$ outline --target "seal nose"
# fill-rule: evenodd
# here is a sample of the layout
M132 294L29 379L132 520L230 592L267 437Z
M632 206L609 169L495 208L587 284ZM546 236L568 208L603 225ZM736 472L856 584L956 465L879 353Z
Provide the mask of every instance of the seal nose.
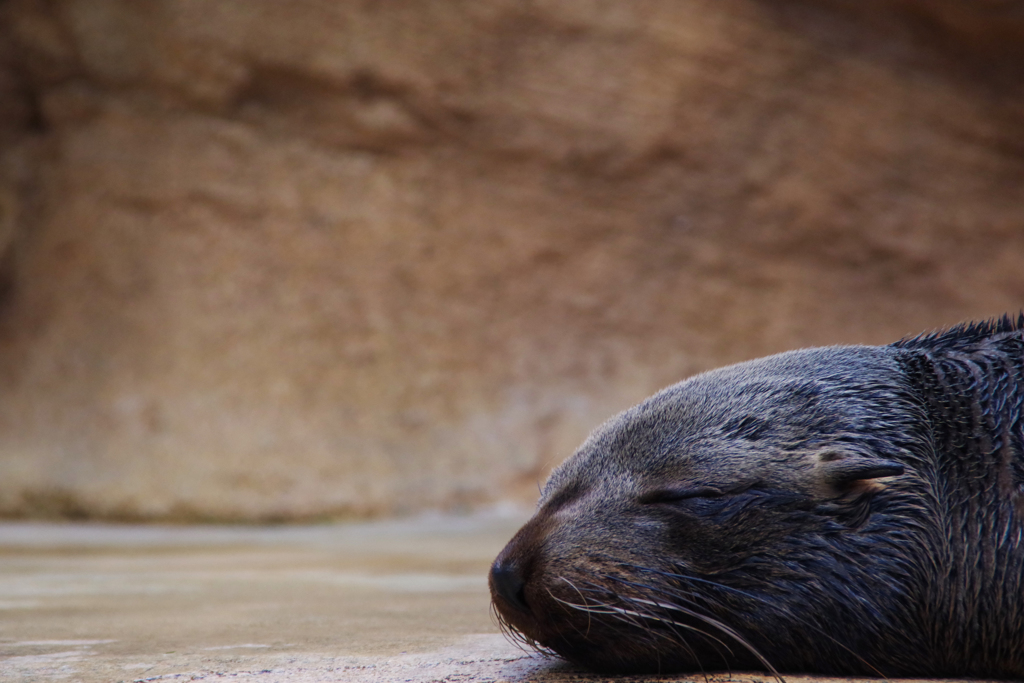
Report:
M490 579L492 592L499 596L508 604L521 611L528 612L529 608L525 598L525 581L519 568L515 563L498 560L491 566Z

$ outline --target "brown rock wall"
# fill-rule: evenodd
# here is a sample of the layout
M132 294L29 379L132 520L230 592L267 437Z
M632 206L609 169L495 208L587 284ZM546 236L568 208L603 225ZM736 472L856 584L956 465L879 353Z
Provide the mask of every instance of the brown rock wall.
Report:
M7 1L0 75L0 199L7 252L0 266L0 513L156 518L258 519L401 512L532 497L538 479L604 417L659 387L706 367L804 345L883 342L933 326L1018 309L1024 304L1024 98L1013 62L1024 27L1019 3L895 3L722 1L381 3L254 0Z

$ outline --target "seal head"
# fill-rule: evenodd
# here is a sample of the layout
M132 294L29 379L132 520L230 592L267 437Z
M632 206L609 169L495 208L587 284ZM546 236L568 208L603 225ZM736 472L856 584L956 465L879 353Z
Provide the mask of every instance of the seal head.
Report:
M990 550L991 568L1012 591L1021 587L1021 522L1012 485L987 504L1010 512L978 515L977 525L1006 533L1006 541L963 529L974 522L958 508L964 489L998 481L999 462L978 466L975 480L957 479L948 461L978 456L955 450L964 430L1002 429L1003 460L1021 469L1020 390L1005 391L1024 377L1023 322L1005 320L885 347L832 347L791 352L706 373L664 390L601 426L547 481L536 513L495 560L490 577L493 602L502 623L518 638L592 669L611 672L660 672L741 669L875 675L1016 675L1024 672L1019 646L1024 640L1018 592L983 616L966 603L974 591L998 590L996 576L968 578L977 565L970 553ZM1000 395L966 398L951 408L948 390L972 368L949 362L950 353L998 360L1009 376ZM961 427L936 432L937 410Z

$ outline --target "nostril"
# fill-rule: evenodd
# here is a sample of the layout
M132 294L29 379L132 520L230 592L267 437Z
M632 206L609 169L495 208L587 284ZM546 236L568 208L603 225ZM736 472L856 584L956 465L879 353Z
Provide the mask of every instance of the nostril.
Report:
M492 566L490 574L492 591L512 606L522 611L529 611L525 596L525 581L517 565L513 563L498 561Z

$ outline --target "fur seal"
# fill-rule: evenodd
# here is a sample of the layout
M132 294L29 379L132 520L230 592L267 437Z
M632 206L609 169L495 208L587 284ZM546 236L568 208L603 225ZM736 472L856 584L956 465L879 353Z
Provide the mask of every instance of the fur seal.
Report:
M668 388L603 424L548 478L534 517L517 533L494 562L489 577L493 606L505 630L523 641L596 671L626 673L750 670L900 677L1024 677L1024 312L1019 317L967 324L883 346L844 346L793 351L704 373Z

